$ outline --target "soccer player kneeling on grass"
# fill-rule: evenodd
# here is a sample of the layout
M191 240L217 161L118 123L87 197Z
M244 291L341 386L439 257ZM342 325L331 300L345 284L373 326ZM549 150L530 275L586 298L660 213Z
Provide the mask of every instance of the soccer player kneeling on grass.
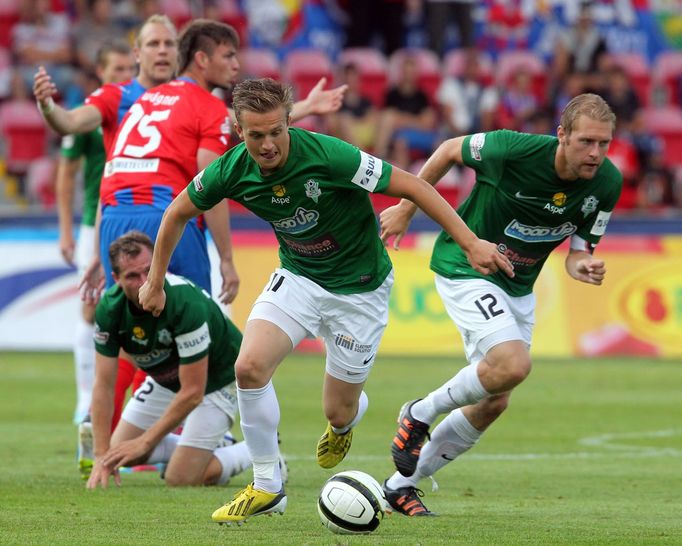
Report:
M165 482L172 486L222 484L252 464L245 442L219 447L236 420L237 406L234 365L242 338L241 333L206 292L185 278L169 274L162 280L167 299L165 311L157 316L143 310L138 301L138 291L147 278L152 258L153 243L147 235L138 231L131 231L115 240L110 246L109 255L116 284L106 291L97 306L95 332L96 370L91 411L95 458L93 470L87 483L87 488L107 487L111 475L120 486L119 467L143 464L166 463ZM130 399L114 432L110 432L119 350L123 352L149 376ZM181 435L172 433L183 423Z
M236 364L237 390L243 435L253 458L254 482L212 515L215 522L240 523L252 516L284 511L287 500L278 468L277 427L281 413L271 379L278 365L303 338L321 336L326 344L327 360L322 402L329 425L317 444L317 462L324 468L332 468L344 458L350 448L353 429L360 421L369 404L363 389L387 322L389 294L393 279L392 265L380 237L368 192L380 192L412 200L440 224L462 246L472 266L484 275L501 269L513 275L509 261L493 245L475 236L434 188L427 183L338 139L290 127L291 90L272 80L246 80L235 87L233 97L237 133L243 141L200 172L167 209L161 225L147 282L139 291L143 308L158 315L166 304L164 276L171 255L187 222L226 197L237 201L271 224L278 240L281 262L255 303L245 329L243 342Z

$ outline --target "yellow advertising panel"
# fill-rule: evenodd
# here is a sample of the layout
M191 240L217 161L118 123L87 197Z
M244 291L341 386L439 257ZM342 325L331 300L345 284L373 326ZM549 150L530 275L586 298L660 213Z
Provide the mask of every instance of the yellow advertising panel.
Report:
M549 258L535 287L536 301L536 325L533 339L532 354L538 357L637 355L672 357L682 357L682 238L649 238L643 243L640 237L633 244L621 237L619 243L599 250L599 257L605 260L608 272L604 286L592 286L572 280L564 270L565 252L558 251ZM445 311L434 284L434 273L428 268L433 237L424 237L422 245L390 252L395 268L395 281L390 300L389 324L383 339L380 352L385 355L463 355L463 348L459 333ZM234 256L242 278L240 295L232 306L232 315L237 325L243 328L252 304L279 263L276 246L237 245Z

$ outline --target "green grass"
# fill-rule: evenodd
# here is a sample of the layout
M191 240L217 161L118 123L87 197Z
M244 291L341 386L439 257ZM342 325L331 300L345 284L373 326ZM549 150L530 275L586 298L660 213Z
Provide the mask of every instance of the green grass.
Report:
M323 358L297 356L286 360L274 378L281 406L283 451L290 457L289 507L284 517L255 518L239 529L211 524L210 513L250 479L249 472L222 488L168 489L155 473L125 474L121 489L86 491L77 474L75 462L75 427L70 424L74 395L71 358L68 354L0 353L2 388L0 408L0 544L166 544L282 544L309 545L418 544L682 544L682 480L681 363L634 360L536 362L532 375L514 394L508 413L486 433L480 444L436 476L441 489L433 493L425 482L427 507L441 514L439 518L411 519L396 515L386 519L372 536L334 536L320 525L315 505L320 486L333 472L318 468L313 458L316 442L325 425L320 399ZM350 456L335 470L360 469L382 481L392 470L389 449L398 409L404 401L424 394L452 375L463 363L437 359L396 359L380 357L367 385L371 405L355 436Z

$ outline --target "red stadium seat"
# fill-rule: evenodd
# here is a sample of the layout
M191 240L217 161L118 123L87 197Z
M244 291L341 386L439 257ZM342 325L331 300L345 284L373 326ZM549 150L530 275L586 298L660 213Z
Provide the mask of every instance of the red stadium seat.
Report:
M5 158L8 172L15 174L26 174L31 162L47 154L47 139L48 135L46 125L32 100L19 103L6 103L0 106L0 133L3 137L5 150Z
M0 101L8 97L10 93L11 79L11 59L9 51L7 49L0 47Z
M451 49L445 55L443 61L443 75L454 78L460 77L463 73L465 66L467 52L463 49ZM494 82L494 63L490 55L482 50L477 53L480 74L483 84L490 84Z
M433 105L437 104L436 95L438 89L442 78L442 69L440 59L434 51L422 48L401 48L390 55L388 63L388 70L389 82L392 84L396 82L399 77L401 68L405 57L409 55L416 57L416 63L420 71L419 78L419 84L421 88L426 94Z
M248 21L239 5L238 0L221 0L214 5L217 9L217 19L235 28L239 36L242 48L248 44Z
M666 107L651 107L643 109L642 113L645 125L648 131L659 136L663 139L665 147L664 152L664 163L669 166L675 166L682 165L682 120L682 109L677 106L668 106Z
M193 16L189 3L185 0L161 0L161 12L167 15L174 23L178 29L180 29L191 20Z
M298 99L305 98L310 91L317 83L321 77L326 77L331 85L333 74L332 65L328 56L321 50L309 48L303 48L301 49L295 49L289 52L285 59L282 73L284 80L292 85Z
M383 53L373 48L355 47L342 50L339 56L338 64L342 66L352 64L357 67L361 76L361 92L368 98L378 107L383 106L388 82L388 62Z
M265 48L242 48L239 53L239 59L241 67L241 73L244 78L271 78L277 80L281 79L281 73L278 59L276 55L272 50Z
M668 103L673 104L680 104L680 81L682 78L682 51L678 50L673 50L660 53L656 58L654 64L653 76L657 85L662 85L666 91Z
M615 65L623 69L628 76L639 99L642 105L648 105L650 102L651 70L647 59L640 53L612 53L606 55L606 61Z
M520 70L526 70L532 75L533 81L533 89L536 96L540 101L544 101L546 93L546 67L544 61L533 52L525 50L508 50L501 53L497 61L496 68L496 80L499 85L504 86L510 81L511 76Z
M20 15L19 10L20 4L20 0L0 0L0 47L8 48L11 46L12 34L13 25L18 22Z

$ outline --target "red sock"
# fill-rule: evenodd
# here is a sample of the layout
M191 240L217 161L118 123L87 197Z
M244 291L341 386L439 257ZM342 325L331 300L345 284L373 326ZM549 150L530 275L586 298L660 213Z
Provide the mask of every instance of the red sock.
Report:
M135 392L144 382L147 376L145 372L138 368L135 373L132 384L132 392Z
M120 419L128 388L131 386L136 371L136 367L128 361L119 357L118 362L118 372L114 397L114 411L112 421L112 433Z

